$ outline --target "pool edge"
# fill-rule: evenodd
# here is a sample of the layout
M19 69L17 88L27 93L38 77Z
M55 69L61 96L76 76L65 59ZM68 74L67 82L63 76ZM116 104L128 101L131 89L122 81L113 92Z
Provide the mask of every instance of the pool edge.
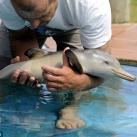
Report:
M133 66L137 66L137 60L125 59L118 59L121 65L126 65Z

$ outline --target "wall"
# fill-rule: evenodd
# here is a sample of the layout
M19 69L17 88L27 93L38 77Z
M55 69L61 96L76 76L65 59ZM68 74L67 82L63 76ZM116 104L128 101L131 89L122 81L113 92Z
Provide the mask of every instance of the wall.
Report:
M111 7L112 11L112 19L113 23L124 23L129 21L130 11L130 0L110 0Z

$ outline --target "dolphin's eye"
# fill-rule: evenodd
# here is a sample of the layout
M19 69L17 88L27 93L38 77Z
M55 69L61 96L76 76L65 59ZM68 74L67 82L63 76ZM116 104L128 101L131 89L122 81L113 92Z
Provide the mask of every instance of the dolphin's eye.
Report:
M108 61L104 61L104 63L108 65L110 63Z

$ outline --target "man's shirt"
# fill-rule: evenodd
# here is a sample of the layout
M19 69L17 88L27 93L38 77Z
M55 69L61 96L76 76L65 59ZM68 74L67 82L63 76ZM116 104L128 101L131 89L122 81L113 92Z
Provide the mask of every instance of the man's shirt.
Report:
M111 37L111 11L110 7L109 0L58 0L58 6L54 15L50 22L45 26L44 27L42 26L36 30L48 36L56 35L61 32L71 30L79 27L80 31L81 42L84 48L97 48L101 46L106 44L106 42L108 42ZM14 9L12 5L10 0L0 0L0 17L3 21L4 25L9 29L14 30L18 30L30 25L29 22L28 22L24 20L20 17L18 15Z

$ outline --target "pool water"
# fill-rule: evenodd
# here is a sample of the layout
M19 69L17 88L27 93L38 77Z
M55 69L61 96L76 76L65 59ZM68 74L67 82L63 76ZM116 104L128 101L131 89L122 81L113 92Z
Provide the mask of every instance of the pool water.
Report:
M79 116L84 119L87 125L83 128L70 130L59 129L55 128L55 123L58 116L58 110L65 105L62 100L58 99L53 95L45 89L43 89L39 92L38 90L30 88L23 87L15 85L11 85L0 83L0 137L61 137L120 137L137 137L137 80L134 82L130 82L123 80L121 81L117 81L113 82L111 86L102 85L95 89L89 91L91 97L86 101L82 101L80 105L79 112ZM132 66L123 66L127 71L137 76L137 68Z

